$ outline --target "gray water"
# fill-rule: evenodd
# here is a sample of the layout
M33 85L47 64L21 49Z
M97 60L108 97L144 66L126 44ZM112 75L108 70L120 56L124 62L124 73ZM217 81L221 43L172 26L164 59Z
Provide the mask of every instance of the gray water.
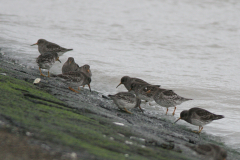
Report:
M179 118L180 111L194 107L200 107L217 114L225 115L224 119L215 121L204 127L203 132L222 137L222 141L231 146L240 150L240 129L239 125L240 119L240 76L239 72L240 64L240 22L239 18L240 12L240 0L203 0L199 1L187 0L178 1L174 0L86 0L51 0L47 1L27 0L0 0L0 46L5 55L18 59L18 63L37 68L35 60L39 54L36 46L29 46L37 42L38 38L43 38L67 48L73 48L73 51L65 53L60 59L64 64L68 57L73 57L79 65L90 64L93 75L91 85L93 89L101 92L106 95L126 90L123 86L116 88L120 81L121 77L126 75L141 78L153 84L160 84L163 88L172 89L181 96L194 99L177 107L175 118ZM143 105L147 113L164 117L165 109L156 105L151 106ZM61 73L62 64L56 63L49 72L56 73ZM179 124L186 125L195 131L199 128L180 120ZM174 108L170 108L169 119Z

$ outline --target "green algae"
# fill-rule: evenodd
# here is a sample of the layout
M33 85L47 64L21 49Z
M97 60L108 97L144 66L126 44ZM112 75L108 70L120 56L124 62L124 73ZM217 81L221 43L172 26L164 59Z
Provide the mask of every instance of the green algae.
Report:
M0 97L0 116L9 120L15 126L20 127L26 131L33 132L35 138L66 146L73 147L74 150L86 150L88 153L103 159L114 159L119 160L128 158L129 159L188 159L182 154L168 150L165 150L161 148L142 147L141 145L134 143L134 145L128 145L124 142L129 139L128 135L135 136L129 128L121 126L118 126L114 124L106 118L100 117L91 113L87 113L80 110L67 107L59 104L65 104L53 96L39 89L33 84L20 80L18 80L8 76L0 75L0 88L1 92ZM25 96L26 93L36 96L43 98L41 99L37 99ZM122 137L118 135L120 133L126 136Z

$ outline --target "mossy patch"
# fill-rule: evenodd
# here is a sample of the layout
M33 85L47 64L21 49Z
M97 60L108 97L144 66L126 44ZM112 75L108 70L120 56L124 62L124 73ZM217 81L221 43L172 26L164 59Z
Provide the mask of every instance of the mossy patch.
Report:
M129 141L128 135L137 136L132 132L130 128L123 126L118 126L112 123L108 118L100 117L92 113L87 113L80 110L69 107L53 96L39 89L33 84L20 80L18 80L8 76L0 75L0 116L14 125L21 128L26 131L34 132L34 137L43 140L66 146L70 146L75 150L83 150L101 159L114 159L119 160L127 158L130 159L187 159L183 154L160 148L148 147L144 147L141 145L134 142L132 145L126 144L127 139ZM41 97L41 99L33 98L35 97ZM120 133L126 136L119 136ZM32 96L25 96L27 95L34 95Z

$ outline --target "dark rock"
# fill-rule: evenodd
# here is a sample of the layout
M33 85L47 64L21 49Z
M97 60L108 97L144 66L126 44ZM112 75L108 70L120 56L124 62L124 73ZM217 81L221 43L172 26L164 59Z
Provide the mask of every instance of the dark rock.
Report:
M183 144L189 143L193 144L211 142L218 144L229 152L229 159L240 159L239 153L215 140L215 137L202 133L201 138L194 133L178 124L173 125L170 119L150 115L146 111L143 115L137 108L132 110L132 115L118 109L116 105L106 96L100 94L95 91L91 92L87 89L83 88L79 94L73 92L69 90L65 82L58 78L49 77L41 77L41 82L33 86L33 80L40 77L38 69L33 69L25 68L16 64L7 63L0 58L0 70L7 74L6 76L0 75L0 88L2 93L0 97L0 119L11 126L19 128L23 130L24 136L27 131L34 134L34 139L44 142L39 144L46 144L51 151L56 149L62 152L71 153L73 152L77 154L79 159L126 159L125 155L129 155L129 159L158 159L196 159L193 153L186 149ZM144 142L131 139L130 137L137 137L145 140Z

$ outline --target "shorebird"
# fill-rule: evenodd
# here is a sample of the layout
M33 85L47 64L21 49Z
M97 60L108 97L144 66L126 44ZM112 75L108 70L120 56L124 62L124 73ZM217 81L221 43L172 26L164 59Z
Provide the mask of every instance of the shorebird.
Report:
M174 110L172 114L173 115L175 114L176 106L177 105L179 105L184 102L189 100L193 100L191 99L182 97L176 94L174 91L161 88L158 88L160 89L156 89L158 90L154 92L150 90L145 93L154 93L153 96L153 98L158 105L159 103L159 105L167 108L166 113L167 116L168 108L170 107L174 107Z
M93 76L92 75L90 68L91 67L87 64L84 65L80 67L79 66L76 62L75 64L75 61L73 57L69 57L67 61L66 61L62 67L62 74L64 74L68 72L72 72L77 71L82 72L88 76L89 77Z
M208 160L226 160L227 156L227 151L224 149L214 144L201 144L193 146L187 145L186 146L190 148L199 154L204 155L204 157L208 158Z
M38 45L38 49L41 55L47 54L50 53L56 52L58 55L59 56L63 55L65 52L73 50L74 49L67 49L60 46L54 43L48 41L44 39L39 39L37 42L37 43L31 45L31 46L36 45Z
M91 74L90 66L87 64L86 64L82 66L77 69L77 71L79 71L85 73L88 77L92 77L92 72Z
M222 115L217 115L206 110L201 108L195 107L188 110L185 110L180 113L180 118L173 123L175 123L179 120L181 119L184 120L189 123L194 125L199 126L199 131L193 131L199 133L202 131L204 125L211 123L214 120L216 120L224 118L224 116Z
M153 98L153 94L159 89L160 85L151 85L140 83L132 83L131 86L130 90L133 90L138 98L142 100L144 100L150 102L154 100Z
M116 88L122 84L123 84L128 91L130 90L132 82L133 83L137 83L150 84L145 81L141 79L137 78L132 78L128 76L123 76L125 77L122 77L120 82L118 86Z
M139 107L142 112L143 112L143 111L140 106L141 102L141 100L137 98L136 97L134 94L127 92L120 92L114 95L108 95L114 102L118 107L120 109L126 111L126 112L131 114L131 112L127 110L129 109L133 109L131 108Z
M73 57L69 57L67 61L63 64L62 69L62 74L64 74L71 71L71 72L78 71L76 70L80 67L79 66L76 62L75 64L75 61Z
M91 93L91 86L90 88L91 78L89 77L85 74L82 72L76 71L74 72L68 72L64 74L60 74L56 76L59 77L60 77L66 80L67 80L68 85L70 90L74 92L79 93L79 92L72 88L74 87L78 87L78 90L80 90L79 86L83 86L88 85L90 91Z
M41 69L47 69L48 71L48 77L50 77L49 71L52 66L55 62L55 61L59 61L61 64L61 61L60 61L57 53L55 52L52 53L41 55L40 54L36 60L37 63L39 67L40 75L47 77L42 73Z

